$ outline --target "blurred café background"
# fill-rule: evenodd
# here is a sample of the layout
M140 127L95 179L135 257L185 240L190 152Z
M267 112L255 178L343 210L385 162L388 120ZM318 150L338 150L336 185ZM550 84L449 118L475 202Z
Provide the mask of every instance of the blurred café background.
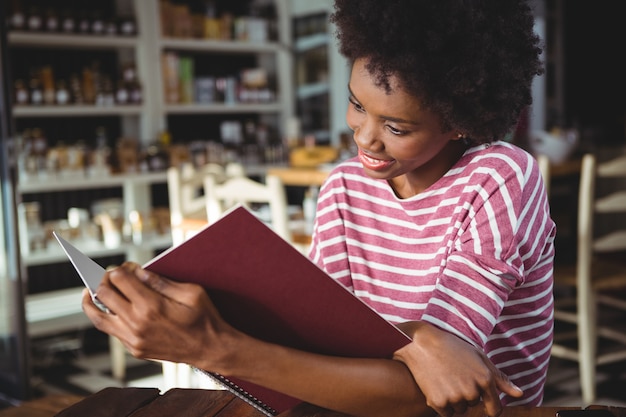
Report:
M332 0L96 0L4 0L0 6L0 181L0 406L55 392L87 394L106 386L195 386L203 383L181 366L136 361L119 344L94 330L80 309L81 282L50 233L54 230L83 249L103 266L118 264L127 259L143 262L186 238L211 219L206 218L203 176L212 175L221 183L238 176L264 184L270 176L280 179L288 225L288 240L305 253L318 190L331 166L356 154L345 119L349 67L338 52L329 18ZM546 73L533 82L533 103L506 139L523 147L540 159L557 227L556 264L571 272L569 280L555 286L555 299L569 305L570 322L557 323L556 331L564 330L563 349L554 351L545 400L562 406L599 402L624 405L626 388L626 335L612 336L625 330L626 268L611 277L611 285L597 289L583 259L591 258L595 238L626 226L624 213L600 217L579 208L602 192L625 192L626 180L617 178L605 187L595 173L606 162L625 153L626 145L626 69L623 58L626 36L619 2L582 0L533 0L537 32L543 40ZM626 234L621 233L605 246L600 265L621 261L626 247ZM249 204L269 225L276 221L267 208L277 197ZM597 304L608 289L623 310L606 311ZM588 154L595 164L588 172L594 187L581 180ZM609 170L617 177L626 160L618 159ZM595 226L583 235L582 215ZM592 294L583 309L580 294ZM581 333L582 322L589 324L587 333Z

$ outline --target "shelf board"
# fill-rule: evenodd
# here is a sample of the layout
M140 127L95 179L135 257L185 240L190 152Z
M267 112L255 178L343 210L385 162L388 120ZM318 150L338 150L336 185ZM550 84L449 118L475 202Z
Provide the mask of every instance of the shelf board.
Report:
M165 183L167 180L167 173L163 171L161 172L156 172L132 174L123 174L106 176L90 177L86 176L76 177L63 177L61 176L44 179L20 180L17 184L17 188L18 192L23 193L54 192L87 189L120 187L128 183L137 185L142 184Z
M297 87L297 95L298 99L302 100L317 96L324 94L328 94L330 91L330 87L328 82L321 82L317 83L307 84Z
M295 51L300 53L304 52L320 47L329 45L330 36L326 33L319 33L311 35L302 37L295 40L294 47Z
M240 113L244 113L248 112L253 113L270 113L279 112L281 109L280 103L276 102L270 103L237 103L233 104L215 103L208 103L204 104L200 103L186 104L171 104L166 106L165 111L169 114L219 114Z
M141 115L143 109L143 105L126 105L100 106L85 104L73 104L75 105L21 106L17 106L13 107L13 116L17 118L42 117L69 117L108 116Z
M49 264L53 263L68 262L68 258L59 245L51 241L48 246L44 249L31 252L22 257L22 261L26 267ZM107 247L101 242L92 240L91 242L86 240L79 242L72 242L91 258L94 258L122 255L126 254L134 245L131 243L124 243L115 247ZM141 244L141 249L161 249L170 247L172 244L172 239L170 234L159 235L153 234L149 234L143 240Z
M206 52L241 53L251 53L276 52L281 48L279 44L275 42L262 42L236 41L225 41L209 39L191 39L162 38L159 43L162 49L167 49Z
M138 40L136 36L91 35L75 34L63 34L40 32L9 32L8 37L9 45L15 46L34 47L87 48L113 49L124 48L134 48L138 45Z

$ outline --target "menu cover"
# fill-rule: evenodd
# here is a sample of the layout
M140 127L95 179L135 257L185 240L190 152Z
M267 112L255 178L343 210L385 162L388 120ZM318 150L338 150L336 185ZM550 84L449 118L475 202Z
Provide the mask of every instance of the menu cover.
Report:
M350 292L273 231L243 206L239 206L186 241L163 252L145 265L146 269L175 280L197 283L204 286L224 319L234 327L254 337L273 343L322 354L347 357L390 358L395 351L411 341L407 336ZM268 415L278 414L297 405L302 401L243 380L206 372L227 386L231 391Z

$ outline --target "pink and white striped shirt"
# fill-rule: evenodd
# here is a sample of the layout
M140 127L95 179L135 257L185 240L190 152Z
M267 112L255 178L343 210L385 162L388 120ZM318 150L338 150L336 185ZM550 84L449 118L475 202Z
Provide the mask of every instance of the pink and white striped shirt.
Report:
M534 157L521 149L504 141L470 148L440 180L418 195L405 199L398 198L386 180L368 178L357 159L347 160L335 168L320 191L315 228L310 256L323 269L388 320L395 323L418 320L425 321L444 329L483 349L495 365L526 393L522 399L502 396L503 403L510 405L537 405L541 403L552 341L553 316L552 272L553 268L555 225L551 218L545 188Z

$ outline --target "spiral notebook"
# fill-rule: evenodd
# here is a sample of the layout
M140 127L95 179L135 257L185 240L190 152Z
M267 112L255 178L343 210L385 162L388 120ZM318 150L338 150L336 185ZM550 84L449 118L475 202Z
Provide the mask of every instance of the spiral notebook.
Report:
M395 351L410 342L409 338L323 271L242 206L238 206L186 241L165 251L143 266L147 269L175 280L197 283L205 287L224 319L238 329L262 340L320 354L349 357L390 358ZM299 404L300 400L243 380L200 370L222 384L233 393L269 416L276 415Z

